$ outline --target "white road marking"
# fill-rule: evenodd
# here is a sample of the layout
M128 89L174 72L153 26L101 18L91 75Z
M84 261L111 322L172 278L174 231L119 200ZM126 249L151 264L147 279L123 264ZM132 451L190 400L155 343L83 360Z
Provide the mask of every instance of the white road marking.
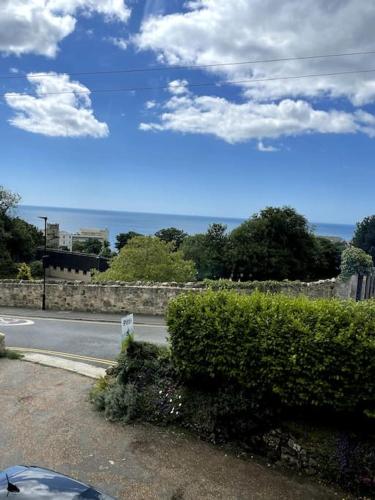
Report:
M8 317L0 316L0 327L19 326L26 326L33 325L35 322L31 320L26 318L22 318L18 317L19 318L12 317Z

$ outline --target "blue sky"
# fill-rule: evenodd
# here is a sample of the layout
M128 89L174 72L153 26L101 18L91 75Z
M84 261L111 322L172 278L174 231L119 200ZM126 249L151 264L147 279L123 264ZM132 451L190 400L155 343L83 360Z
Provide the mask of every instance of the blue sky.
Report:
M165 71L133 74L87 75L73 73L170 65L188 65L375 50L371 43L371 24L375 19L375 8L363 1L341 3L306 0L312 10L309 28L296 28L298 16L305 17L291 0L284 1L285 12L275 12L276 1L199 0L184 6L179 0L127 1L66 0L63 10L58 0L17 0L0 7L0 31L6 34L0 40L0 76L17 76L13 79L1 79L0 126L1 148L0 183L21 194L24 204L135 211L245 217L267 205L292 205L314 222L353 223L374 212L375 94L375 73L305 79L290 83L283 80L265 83L189 88L190 82L219 82L371 68L371 55L194 70L169 69ZM76 90L113 89L127 87L164 87L174 81L179 82L169 89L130 92L92 93L87 101ZM36 26L29 17L23 24L23 30L14 28L24 7L33 3L40 21ZM52 73L47 76L26 79L29 73ZM67 29L62 33L55 26L53 16ZM348 20L346 36L340 28L343 18ZM330 37L323 36L329 24ZM70 96L58 93L73 90Z

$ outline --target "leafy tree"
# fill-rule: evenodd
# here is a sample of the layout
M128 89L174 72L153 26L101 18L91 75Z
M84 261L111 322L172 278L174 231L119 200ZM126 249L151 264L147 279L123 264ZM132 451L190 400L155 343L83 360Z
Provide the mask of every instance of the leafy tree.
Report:
M21 199L19 195L10 191L5 189L5 187L0 185L0 216L4 216L11 209L16 207Z
M133 238L122 248L117 256L113 258L110 267L106 272L95 274L95 280L100 281L116 280L123 281L148 281L165 282L170 281L181 282L192 281L195 277L196 271L193 261L185 260L181 251L175 251L172 244L166 243L155 237L149 236L138 236Z
M29 265L25 263L21 263L18 268L18 270L17 279L24 280L32 280L32 276L30 267Z
M112 252L110 247L110 243L108 241L104 241L102 248L102 249L99 255L102 257L109 258L113 257L112 256Z
M17 217L11 217L10 209L15 208L20 198L18 195L5 190L3 187L0 187L0 278L14 277L17 273L17 262L29 262L35 258L37 246L43 243L43 234L36 227Z
M42 232L33 225L17 217L12 218L5 216L5 227L7 231L6 242L7 240L7 246L13 260L17 262L21 262L25 261L27 263L34 259L35 257L37 247L43 244L44 240Z
M85 241L74 241L73 244L73 251L84 253L99 255L101 252L103 248L103 244L99 239L93 238L91 238Z
M371 256L361 249L351 246L343 251L342 255L341 272L341 276L344 280L348 279L353 275L358 274L362 275L371 274L373 271L373 262Z
M169 227L171 228L162 229L155 233L156 238L157 237L161 240L166 242L167 243L173 243L175 249L179 249L184 240L187 236L187 233L186 233L182 230L173 227Z
M357 224L354 236L352 242L353 245L360 248L366 252L371 255L375 265L375 215L372 215L365 218Z
M308 277L315 280L322 279L326 279L338 276L340 272L341 259L341 255L347 244L343 241L332 241L326 237L315 237L315 255L313 260L311 263L311 269Z
M116 237L116 241L115 246L118 251L119 251L133 238L137 236L142 236L142 235L138 233L133 231L130 231L126 233L119 233Z
M311 272L311 264L314 260L316 253L315 237L312 233L306 218L296 212L293 208L287 207L276 208L268 207L251 217L232 232L230 237L233 268L232 272L235 279L248 280L258 280L309 279Z
M226 233L227 226L220 224L211 224L206 233L186 237L181 247L186 258L194 261L198 271L198 279L204 279L208 278L213 279L228 277L229 239Z

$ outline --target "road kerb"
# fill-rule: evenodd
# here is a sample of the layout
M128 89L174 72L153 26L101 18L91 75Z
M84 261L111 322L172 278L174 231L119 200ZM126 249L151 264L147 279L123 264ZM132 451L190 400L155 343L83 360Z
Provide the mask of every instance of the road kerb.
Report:
M22 362L24 361L42 365L50 367L57 368L76 373L86 377L94 379L98 379L105 376L106 373L104 368L97 367L89 364L53 356L42 354L29 352L23 354Z
M85 361L89 363L95 363L102 364L108 366L112 366L116 363L114 360L110 360L88 356L70 353L48 350L44 349L21 347L8 347L8 349L22 353L33 353L45 355L49 355L57 357L61 357L81 361Z

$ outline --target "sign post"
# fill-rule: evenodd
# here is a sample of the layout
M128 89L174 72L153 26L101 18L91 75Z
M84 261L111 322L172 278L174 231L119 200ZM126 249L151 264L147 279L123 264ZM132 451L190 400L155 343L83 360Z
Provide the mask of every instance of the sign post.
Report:
M134 316L133 314L129 314L121 318L121 344L125 340L127 336L134 334Z

